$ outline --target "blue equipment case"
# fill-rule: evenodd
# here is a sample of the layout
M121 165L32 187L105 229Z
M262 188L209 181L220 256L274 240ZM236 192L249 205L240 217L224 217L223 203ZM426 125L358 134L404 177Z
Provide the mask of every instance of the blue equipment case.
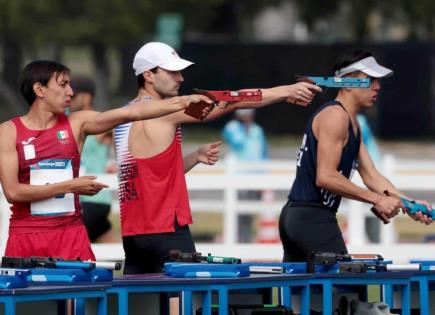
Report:
M413 259L409 261L411 262L410 263L420 264L422 272L423 271L435 271L435 260L414 259Z
M164 268L165 275L172 277L183 278L226 278L245 277L250 275L249 266L245 264L230 264L188 263L165 263Z
M61 269L51 268L35 268L31 270L31 274L27 276L27 281L32 282L91 282L91 273L81 269L67 269L59 268Z
M0 269L0 289L24 288L28 286L27 280L27 276L30 274L30 270L24 269L1 268Z
M105 268L96 268L88 272L91 274L91 281L95 282L102 281L112 281L113 279L113 271Z
M27 279L19 276L10 276L0 275L0 289L1 289L24 288L28 286Z

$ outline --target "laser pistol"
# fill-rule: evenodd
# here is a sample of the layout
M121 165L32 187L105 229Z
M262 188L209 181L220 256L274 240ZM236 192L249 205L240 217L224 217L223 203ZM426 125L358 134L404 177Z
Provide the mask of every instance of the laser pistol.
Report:
M210 253L206 256L202 256L201 253L195 252L184 253L178 250L170 250L170 256L173 261L184 262L210 263L227 264L240 264L242 259L237 258L211 255Z
M299 75L295 75L297 82L305 82L317 85L322 87L333 88L369 88L371 83L369 78L364 78L342 77L333 77L313 76Z

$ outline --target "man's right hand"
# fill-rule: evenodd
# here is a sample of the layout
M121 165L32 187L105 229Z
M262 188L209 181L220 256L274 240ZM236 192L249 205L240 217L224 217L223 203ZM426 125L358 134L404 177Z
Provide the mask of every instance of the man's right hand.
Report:
M396 198L388 196L380 196L379 198L374 205L374 207L379 213L381 215L388 220L388 219L392 218L400 213L401 208L403 207L400 201Z
M204 95L198 94L192 94L194 95L182 96L182 102L186 107L185 113L197 119L201 120L205 118L209 114L210 114L214 107L214 101L208 97Z
M287 97L286 95L287 102L299 105L306 106L310 104L316 94L322 92L322 89L317 85L306 82L299 82L294 84L287 86Z
M180 99L184 106L183 110L184 109L186 109L190 104L201 103L203 102L211 105L213 102L210 98L204 95L198 94L191 94L193 95L180 96Z
M77 193L81 195L86 195L91 196L97 194L100 190L104 188L108 188L108 185L96 181L94 180L98 177L94 176L83 176L75 178L71 181L71 185L70 192L73 193Z

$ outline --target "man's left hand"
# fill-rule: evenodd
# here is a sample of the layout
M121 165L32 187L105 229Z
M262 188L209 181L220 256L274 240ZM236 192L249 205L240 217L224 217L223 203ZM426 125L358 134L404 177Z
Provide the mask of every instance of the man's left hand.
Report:
M222 141L217 141L215 142L206 144L199 147L197 151L198 155L198 162L209 165L213 165L218 161L220 153L220 147L222 143Z

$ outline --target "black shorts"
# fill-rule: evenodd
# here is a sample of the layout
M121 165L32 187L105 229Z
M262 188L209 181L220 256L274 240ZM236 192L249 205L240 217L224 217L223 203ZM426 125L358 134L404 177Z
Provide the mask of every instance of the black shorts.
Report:
M288 202L282 209L279 221L279 227L280 237L283 245L284 253L283 262L302 262L307 260L308 255L312 252L330 252L342 254L347 252L346 246L336 218L336 211L314 204L310 206L301 205L295 206Z
M125 257L124 274L159 273L163 271L164 262L170 262L169 250L179 250L183 252L196 252L195 247L191 233L188 225L180 226L175 222L175 232L151 234L128 236L123 237L123 245L125 253Z
M89 202L82 202L82 215L83 219L90 241L93 242L99 237L111 229L111 224L108 218L110 213L110 204L97 203Z

